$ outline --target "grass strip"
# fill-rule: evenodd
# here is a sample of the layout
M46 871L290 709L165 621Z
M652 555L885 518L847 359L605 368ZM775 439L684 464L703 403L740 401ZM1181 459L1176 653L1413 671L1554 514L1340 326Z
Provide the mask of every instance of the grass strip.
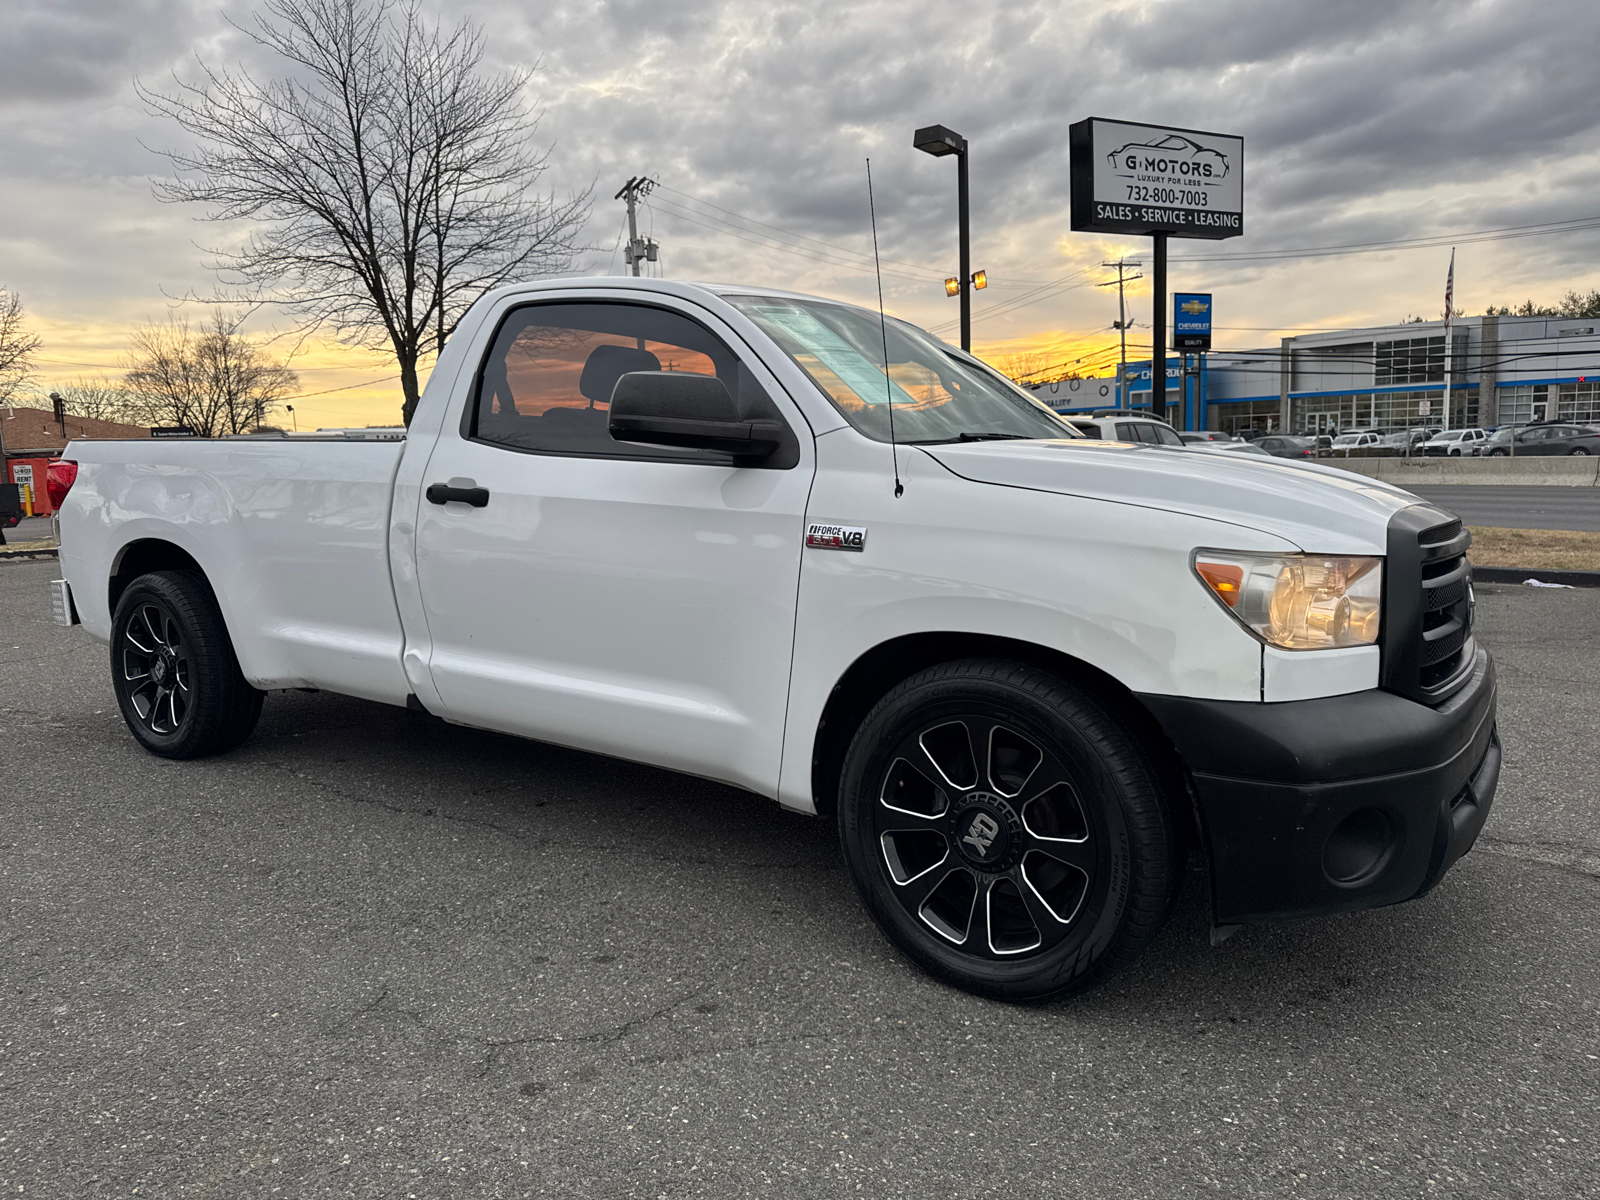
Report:
M1600 532L1543 530L1469 526L1473 541L1468 557L1473 564L1482 566L1541 569L1600 570Z

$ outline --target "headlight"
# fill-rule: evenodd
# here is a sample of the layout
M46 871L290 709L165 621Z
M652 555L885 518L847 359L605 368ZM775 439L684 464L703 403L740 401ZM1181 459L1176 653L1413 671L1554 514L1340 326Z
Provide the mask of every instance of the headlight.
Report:
M1340 557L1313 555L1260 555L1204 550L1195 552L1194 569L1198 577L1237 620L1268 644L1286 649L1305 650L1375 644L1379 635L1383 561L1381 557Z

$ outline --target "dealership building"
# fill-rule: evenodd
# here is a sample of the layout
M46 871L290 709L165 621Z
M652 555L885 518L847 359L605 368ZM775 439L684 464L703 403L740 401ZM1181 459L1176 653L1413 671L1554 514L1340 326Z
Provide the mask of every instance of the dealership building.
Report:
M1251 429L1326 432L1442 424L1446 358L1444 322L1438 321L1312 333L1283 338L1277 348L1192 355L1168 359L1168 418L1178 428L1241 431ZM1597 424L1600 416L1600 318L1573 319L1479 316L1456 318L1450 324L1450 427L1495 426L1547 420ZM1151 363L1129 362L1126 403L1115 375L1036 385L1032 391L1053 408L1063 413L1150 406Z

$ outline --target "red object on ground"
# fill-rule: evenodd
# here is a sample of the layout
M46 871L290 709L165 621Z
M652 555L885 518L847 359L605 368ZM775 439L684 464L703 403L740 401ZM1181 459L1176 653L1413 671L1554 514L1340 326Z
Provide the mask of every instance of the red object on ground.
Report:
M5 465L9 478L4 481L26 486L30 490L32 498L31 516L50 516L53 511L47 481L51 460L44 458L15 458L7 461Z
M55 460L50 463L47 469L47 490L50 503L53 509L60 508L77 477L78 469L76 462L71 460Z

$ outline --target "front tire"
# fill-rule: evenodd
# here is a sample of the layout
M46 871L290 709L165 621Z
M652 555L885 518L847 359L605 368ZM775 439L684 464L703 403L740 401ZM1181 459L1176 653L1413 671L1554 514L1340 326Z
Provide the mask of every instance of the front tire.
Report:
M868 713L847 754L841 780L839 820L843 851L864 904L889 939L931 975L965 990L1003 1001L1042 1001L1098 985L1137 957L1160 930L1176 897L1184 854L1169 777L1147 748L1096 698L1044 670L1002 660L968 659L927 669L896 686Z
M1588 451L1582 447L1577 447L1570 451L1569 456L1588 456Z
M264 694L244 680L214 595L203 576L196 571L176 570L150 573L134 580L119 599L113 619L111 650L112 681L118 704L130 732L149 752L166 758L189 759L220 753L238 745L251 734L259 718Z

